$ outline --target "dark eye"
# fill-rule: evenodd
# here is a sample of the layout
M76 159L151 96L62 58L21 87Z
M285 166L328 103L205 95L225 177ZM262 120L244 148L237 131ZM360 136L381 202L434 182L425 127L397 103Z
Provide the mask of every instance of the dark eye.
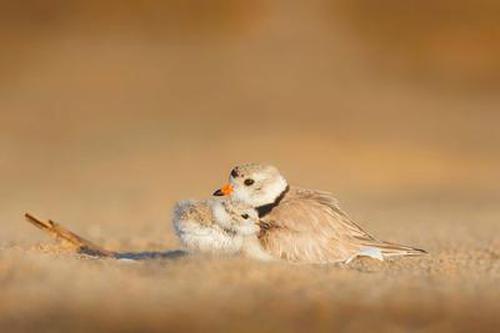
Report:
M244 182L245 185L248 186L252 186L250 185L254 184L255 181L252 179L246 179Z
M240 216L244 219L248 219L249 217L249 215L247 214L243 214Z

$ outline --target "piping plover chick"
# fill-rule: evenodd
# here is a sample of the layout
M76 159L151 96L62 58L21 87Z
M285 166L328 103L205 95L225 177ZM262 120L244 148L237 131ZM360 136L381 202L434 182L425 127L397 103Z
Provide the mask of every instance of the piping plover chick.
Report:
M247 164L236 167L230 172L229 184L214 192L214 196L228 196L232 201L241 202L255 208L261 222L265 227L260 236L260 240L265 252L275 257L298 263L332 263L343 262L347 263L359 256L366 256L381 260L389 257L400 256L415 256L425 254L424 250L379 240L370 234L357 224L341 209L337 201L330 193L321 191L289 186L285 178L274 166L254 164Z
M260 231L258 215L255 209L242 203L234 203L228 199L211 199L200 201L184 201L177 203L174 209L174 215L173 222L176 233L185 247L196 252L230 254L241 254L248 257L265 261L271 260L272 256L264 252L257 236Z
M241 246L233 241L233 233L229 233L222 227L216 223L212 207L218 200L209 199L200 201L190 200L178 202L174 208L173 223L176 234L186 248L195 252L224 253L237 253Z
M241 245L239 252L243 255L247 257L264 261L271 261L275 259L272 255L264 251L260 242L258 236L261 231L260 222L257 211L252 207L239 202L227 200L213 203L212 208L215 222L225 230L230 233L234 234L234 241Z

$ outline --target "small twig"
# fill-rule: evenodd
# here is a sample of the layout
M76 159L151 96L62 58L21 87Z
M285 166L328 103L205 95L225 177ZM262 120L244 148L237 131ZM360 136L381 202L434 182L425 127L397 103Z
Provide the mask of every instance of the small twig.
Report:
M51 220L46 222L42 221L30 214L26 212L25 217L28 222L57 239L61 239L73 245L78 253L94 256L105 257L116 257L118 253L110 251L83 238Z

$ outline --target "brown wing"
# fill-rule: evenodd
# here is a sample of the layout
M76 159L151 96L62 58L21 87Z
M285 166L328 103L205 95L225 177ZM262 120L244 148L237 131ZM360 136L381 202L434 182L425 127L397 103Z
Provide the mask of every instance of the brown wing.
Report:
M354 222L340 208L336 199L329 193L298 188L292 188L287 196L271 213L261 220L271 226L269 230L262 235L261 240L265 249L273 255L290 261L314 263L336 262L345 260L351 257L361 248L363 243L379 243L376 239Z
M321 203L333 211L333 215L336 221L340 222L339 230L345 230L346 232L345 236L347 241L351 240L353 244L355 244L356 251L362 248L373 247L380 250L384 257L401 256L417 256L428 253L422 249L400 244L388 242L377 239L352 220L339 206L338 202L331 194L327 192L298 189L298 192L303 193L304 197L309 197L313 200Z

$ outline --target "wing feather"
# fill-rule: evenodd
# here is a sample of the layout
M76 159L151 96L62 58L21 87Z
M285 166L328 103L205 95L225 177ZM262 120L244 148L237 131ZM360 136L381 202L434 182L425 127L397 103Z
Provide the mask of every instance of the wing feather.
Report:
M289 193L281 203L269 214L261 219L272 227L262 234L261 241L264 248L273 255L291 261L309 263L326 263L346 261L354 256L362 255L362 248L373 247L380 249L385 256L422 254L422 250L401 245L384 242L377 239L352 220L340 207L337 200L330 193L299 188L291 188Z

